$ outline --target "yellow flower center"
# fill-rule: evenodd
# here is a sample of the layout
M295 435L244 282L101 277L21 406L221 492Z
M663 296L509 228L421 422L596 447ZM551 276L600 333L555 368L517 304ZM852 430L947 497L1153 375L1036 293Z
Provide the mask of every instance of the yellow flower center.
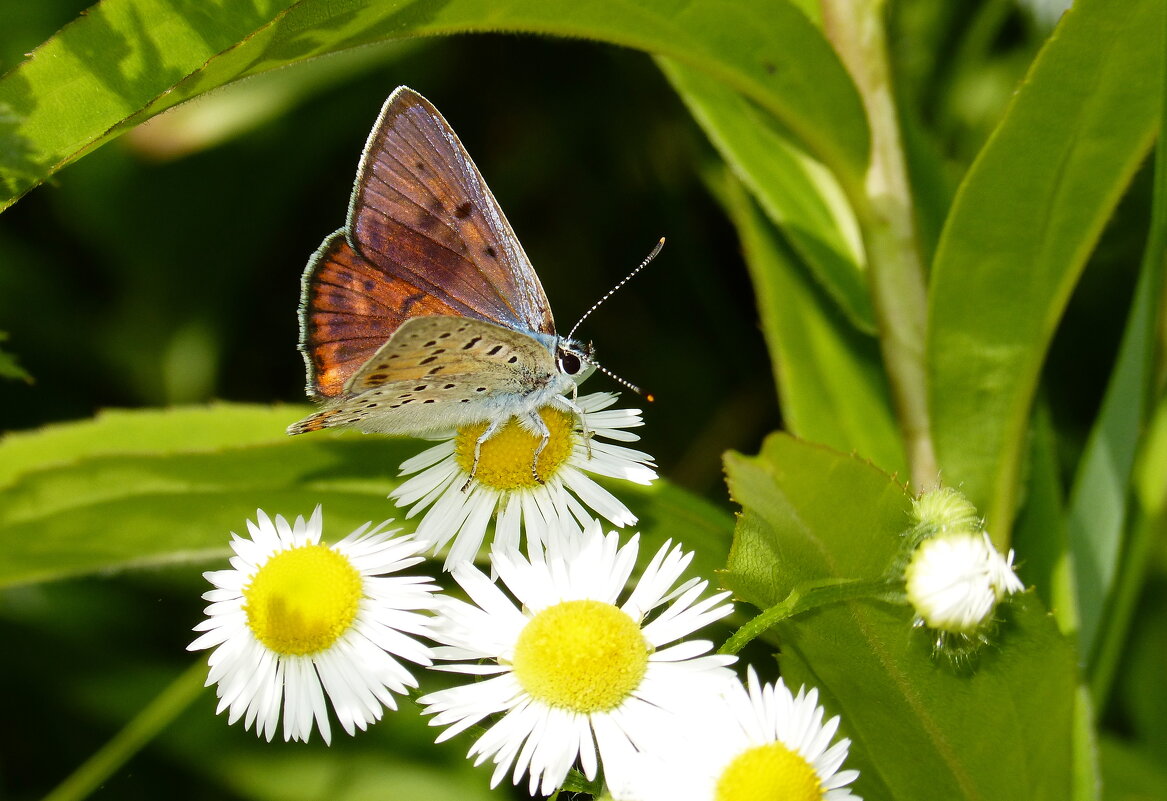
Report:
M249 628L265 647L279 655L308 655L327 650L349 628L356 616L363 591L360 574L343 555L322 544L305 546L277 553L260 569L244 592L244 606Z
M824 792L816 772L805 759L778 741L748 749L736 757L721 774L716 787L715 801L821 801Z
M517 641L513 663L514 675L522 687L534 698L551 706L587 714L615 709L640 683L647 668L650 650L638 624L620 609L608 603L591 600L574 600L560 603L539 613L526 625Z
M456 460L463 470L485 485L498 490L510 490L536 488L539 484L531 470L542 437L523 429L516 418L511 418L503 428L482 444L476 471L474 466L475 442L486 430L488 423L473 424L459 429L455 441ZM538 458L536 467L539 477L544 480L553 475L572 453L575 438L573 415L551 407L544 407L538 411L549 430L550 438Z

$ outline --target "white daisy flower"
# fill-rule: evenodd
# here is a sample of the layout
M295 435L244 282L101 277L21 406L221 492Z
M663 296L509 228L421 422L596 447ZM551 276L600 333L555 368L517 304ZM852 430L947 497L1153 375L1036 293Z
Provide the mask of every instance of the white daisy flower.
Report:
M696 698L680 722L633 760L636 768L623 783L608 786L614 798L624 801L755 801L759 799L785 799L789 801L862 801L847 788L858 776L858 770L840 770L851 743L845 738L831 745L839 724L838 716L823 723L824 711L817 703L818 691L802 689L794 696L780 679L775 685L761 685L752 667L748 670L748 689L736 680L713 697Z
M982 531L973 530L935 536L923 540L916 548L905 571L906 593L918 616L918 623L940 631L972 637L988 622L998 602L1007 595L1024 589L1024 585L1012 570L1013 550L1003 557L994 547L988 534Z
M545 551L536 548L529 562L513 547L493 546L491 564L513 599L469 562L460 563L451 573L474 603L445 598L433 637L445 645L434 650L438 658L464 661L434 668L490 678L429 694L419 700L434 717L430 725L449 726L437 739L442 742L495 713L504 713L469 750L477 765L490 758L496 765L491 784L495 787L512 767L515 784L528 773L530 790L549 794L561 785L577 758L584 775L593 780L602 761L606 777L623 775L635 748L652 739L669 720L669 712L685 705L693 694L733 679L728 666L736 657L706 654L713 646L706 641L673 642L732 612L725 592L700 599L709 582L692 579L674 587L693 556L666 542L653 558L633 590L624 591L638 553L638 535L621 548L615 531L606 536L594 520L575 541L553 541Z
M419 611L434 609L436 587L426 577L386 576L419 563L425 544L366 523L332 546L321 542L322 514L318 505L308 521L298 516L292 526L280 515L274 521L259 509L256 524L247 521L250 539L233 534L231 569L203 573L215 588L205 593L207 618L194 628L205 633L188 646L188 650L214 649L208 659L210 670L206 685L217 684L218 712L228 709L229 724L245 717L244 726L271 740L283 711L283 739L309 740L314 720L327 744L331 735L325 703L326 693L343 729L350 734L380 719L384 707L397 708L392 693L402 694L418 684L399 658L424 666L432 665L432 651L414 637L427 634L430 618Z
M475 559L492 518L496 518L494 542L501 546L519 548L521 530L525 528L529 550L548 542L552 536L577 536L594 512L619 528L633 524L638 520L625 505L588 475L623 478L645 486L657 478L652 458L643 452L605 441L632 442L639 437L626 430L643 424L638 409L609 409L619 397L614 393L601 392L579 397L576 402L582 411L591 437L585 437L578 417L551 405L539 411L552 436L537 459L538 481L531 471L540 437L522 427L515 418L481 446L477 467L473 466L476 440L485 431L486 423L469 426L443 436L444 441L401 464L401 475L414 474L388 496L408 509L407 518L428 509L417 525L416 536L430 544L436 553L452 541L443 569Z

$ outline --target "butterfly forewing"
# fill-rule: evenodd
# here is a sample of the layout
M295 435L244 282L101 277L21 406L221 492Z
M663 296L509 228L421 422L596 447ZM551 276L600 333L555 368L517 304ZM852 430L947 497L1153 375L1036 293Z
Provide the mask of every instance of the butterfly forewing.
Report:
M366 146L349 210L349 238L359 253L393 277L399 277L442 297L463 316L480 318L519 330L554 333L554 322L539 279L488 187L452 129L429 102L404 86L390 95Z
M400 277L387 275L355 252L347 242L343 231L338 231L326 240L314 255L305 273L301 309L301 350L307 366L309 394L332 398L340 394L345 384L405 320L416 315L457 314L457 310L441 299Z

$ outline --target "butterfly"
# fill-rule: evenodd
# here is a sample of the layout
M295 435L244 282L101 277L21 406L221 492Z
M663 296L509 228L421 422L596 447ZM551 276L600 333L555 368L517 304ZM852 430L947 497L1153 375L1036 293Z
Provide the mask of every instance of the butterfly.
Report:
M574 402L579 384L594 370L591 346L556 334L553 317L539 278L489 188L452 128L429 101L403 85L387 98L362 154L344 228L327 237L307 264L302 280L299 347L307 368L307 394L324 402L320 410L287 428L290 435L339 426L394 435L422 435L483 422L489 423L476 442L475 469L482 445L512 418L540 439L531 467L537 481L537 458L551 435L538 410L549 404L579 417L587 433L581 410Z

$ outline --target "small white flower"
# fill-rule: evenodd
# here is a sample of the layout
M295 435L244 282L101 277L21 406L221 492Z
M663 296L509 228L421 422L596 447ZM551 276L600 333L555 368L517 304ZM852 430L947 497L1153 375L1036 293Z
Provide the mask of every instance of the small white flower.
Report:
M817 704L817 690L801 690L793 696L780 679L775 685L761 685L752 667L748 670L748 689L736 680L712 698L696 699L666 737L657 740L633 760L634 768L624 782L608 786L614 798L624 801L753 801L757 799L787 799L791 801L862 801L847 788L858 776L858 770L839 770L848 754L850 741L845 738L831 745L839 724L838 716L823 723L824 709Z
M437 740L446 740L491 715L504 713L469 750L477 765L489 758L496 764L491 786L497 785L512 767L515 784L528 772L530 792L550 793L560 786L578 758L583 774L593 780L602 761L606 777L622 776L635 750L667 727L671 712L687 704L694 693L732 679L732 656L706 654L713 646L708 641L687 641L663 647L730 613L727 592L701 599L708 582L692 579L675 586L693 555L666 543L653 558L633 590L625 592L638 552L638 535L621 548L615 531L604 537L598 521L593 521L575 541L553 542L526 559L513 547L492 547L491 565L514 600L470 563L459 564L451 573L474 603L445 598L433 637L446 645L435 650L436 657L464 662L435 668L491 678L429 694L419 700L434 717L430 725L450 726Z
M919 617L920 622L936 630L971 636L987 623L998 602L1006 595L1023 590L1024 586L1012 569L1013 550L1004 558L994 547L987 533L980 531L965 531L927 538L917 546L905 571L907 594Z
M496 517L494 543L507 547L519 547L521 529L526 531L528 548L535 548L557 536L576 537L594 512L619 528L638 521L628 508L587 474L620 478L647 485L657 477L649 454L605 441L632 442L639 438L627 429L643 425L638 409L609 409L619 397L613 393L593 393L576 399L592 436L585 440L578 419L554 406L540 410L552 436L537 459L540 484L531 469L540 438L513 421L482 444L476 469L473 462L475 441L485 429L484 423L444 435L444 441L405 461L400 468L403 475L414 474L389 495L400 506L409 508L407 518L428 509L416 528L416 536L432 545L435 553L452 541L443 569L474 559L483 543L490 520Z
M385 576L424 561L418 554L425 546L409 537L392 537L393 532L365 524L332 546L321 542L322 514L318 505L308 521L298 516L292 526L280 515L273 522L261 509L257 513L258 524L247 521L250 539L233 534L231 569L203 573L215 588L205 593L207 618L194 628L205 633L188 646L188 650L214 649L208 659L210 670L206 685L217 684L218 712L229 709L229 724L245 716L245 726L270 740L274 736L283 706L283 739L309 740L314 720L327 744L331 735L325 703L326 694L343 729L350 734L380 719L384 707L397 708L392 693L402 694L418 684L398 658L425 666L432 664L432 651L410 635L428 635L429 618L418 611L434 609L434 585L425 577Z

